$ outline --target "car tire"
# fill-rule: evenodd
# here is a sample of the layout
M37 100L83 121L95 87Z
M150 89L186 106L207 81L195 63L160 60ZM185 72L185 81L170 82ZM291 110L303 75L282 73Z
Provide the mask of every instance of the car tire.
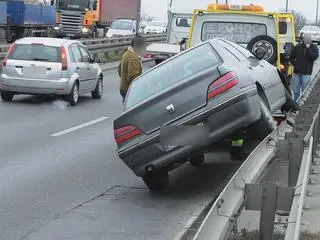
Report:
M1 90L1 99L5 102L11 102L13 100L14 94L10 92L3 90Z
M260 120L259 120L252 125L248 130L248 138L252 140L262 140L273 131L277 128L277 125L269 108L267 104L260 95L259 99L261 114Z
M68 100L71 105L72 106L76 106L79 98L79 84L77 83L76 82L73 86L71 91L69 95L68 96Z
M157 65L163 62L163 60L159 59L155 59L155 65Z
M262 45L266 47L269 53L268 55L267 53L265 60L272 64L273 64L276 62L277 58L277 43L275 39L269 36L265 35L260 35L251 39L247 46L247 49L252 52L254 52L256 47L260 46Z
M204 161L205 157L204 158L204 154L197 154L197 155L190 157L189 161L192 166L197 167L201 165Z
M102 97L103 93L103 79L101 75L99 78L95 89L91 94L94 99L100 99Z
M169 184L169 175L167 171L160 171L162 172L149 173L142 177L142 179L151 191L156 191L165 189Z

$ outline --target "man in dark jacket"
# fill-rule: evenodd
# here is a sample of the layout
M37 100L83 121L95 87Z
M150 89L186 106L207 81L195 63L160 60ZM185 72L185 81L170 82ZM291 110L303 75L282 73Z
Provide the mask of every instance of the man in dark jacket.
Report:
M312 43L310 34L305 33L303 37L303 42L296 45L293 50L291 56L291 60L290 60L294 67L293 84L294 99L297 100L300 96L300 91L303 92L311 80L311 73L312 75L314 61L318 58L319 54L318 47Z
M142 37L137 36L132 42L132 47L129 47L126 52L122 55L122 58L121 63L118 68L118 73L121 79L120 86L120 94L122 97L124 102L128 89L132 81L136 78L142 74L142 70L141 57L139 56L143 55L145 48L145 39Z

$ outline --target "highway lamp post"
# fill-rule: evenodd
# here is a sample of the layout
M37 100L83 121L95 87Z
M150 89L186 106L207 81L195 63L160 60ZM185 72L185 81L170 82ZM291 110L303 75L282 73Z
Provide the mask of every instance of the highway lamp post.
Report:
M316 26L318 23L318 18L319 4L319 0L317 0L316 14Z
M138 0L138 4L137 15L136 30L136 36L140 35L139 34L140 25L141 11L141 0Z
M289 0L286 0L286 12L288 12L288 4Z

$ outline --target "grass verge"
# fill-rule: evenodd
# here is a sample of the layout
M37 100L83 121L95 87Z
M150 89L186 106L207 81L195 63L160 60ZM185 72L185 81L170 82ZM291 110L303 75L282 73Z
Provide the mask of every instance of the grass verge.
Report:
M245 229L244 229L240 232L236 234L231 234L228 239L229 240L258 240L259 238L259 231L248 231ZM303 231L305 232L301 232L300 236L300 240L320 240L320 233L311 233L307 231ZM276 233L278 232L274 233L274 240L284 240L285 238L285 234L283 233Z

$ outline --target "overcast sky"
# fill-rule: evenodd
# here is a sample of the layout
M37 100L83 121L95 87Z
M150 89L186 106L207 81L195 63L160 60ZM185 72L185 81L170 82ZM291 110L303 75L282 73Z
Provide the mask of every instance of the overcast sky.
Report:
M142 0L142 11L148 13L149 15L154 16L156 20L162 21L166 21L167 15L167 0ZM289 8L294 10L299 11L305 15L310 21L315 21L316 13L316 8L317 0L289 0ZM286 4L286 0L229 0L229 4L246 4L250 3L255 4L259 4L264 6L265 10L276 11L280 9L285 9ZM185 0L186 2L191 1L197 1L195 0ZM224 3L224 0L219 0L220 3ZM216 0L211 1L214 3Z

